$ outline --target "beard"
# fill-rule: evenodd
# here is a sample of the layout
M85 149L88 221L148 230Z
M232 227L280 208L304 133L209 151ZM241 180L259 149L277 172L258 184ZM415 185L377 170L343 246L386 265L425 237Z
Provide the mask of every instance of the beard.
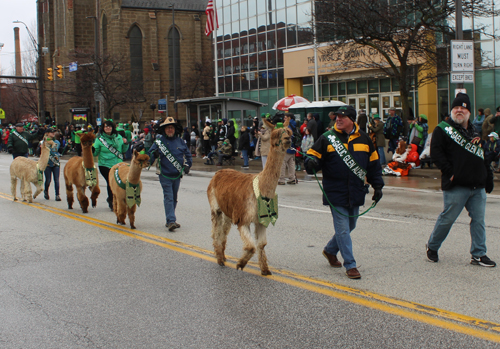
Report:
M468 121L470 116L470 112L461 112L451 110L451 118L454 122L458 124L462 125L465 123L466 125Z

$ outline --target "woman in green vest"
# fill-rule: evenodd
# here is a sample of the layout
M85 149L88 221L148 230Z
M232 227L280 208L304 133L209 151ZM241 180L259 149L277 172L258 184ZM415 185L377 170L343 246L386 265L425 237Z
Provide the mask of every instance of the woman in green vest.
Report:
M106 120L103 124L98 136L94 142L94 147L95 149L93 155L98 157L98 165L101 175L105 178L107 185L107 190L108 196L107 201L110 209L113 210L113 195L109 183L109 174L110 170L114 165L123 161L123 155L128 148L127 139L117 133L114 123L110 120Z

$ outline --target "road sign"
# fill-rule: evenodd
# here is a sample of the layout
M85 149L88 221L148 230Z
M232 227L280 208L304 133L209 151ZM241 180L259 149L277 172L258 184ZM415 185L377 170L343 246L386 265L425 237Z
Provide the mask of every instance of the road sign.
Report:
M0 108L0 119L5 119L5 111L4 110Z
M72 72L77 71L78 67L78 63L76 62L73 62L69 63L69 72Z
M457 72L451 72L450 75L450 82L453 83L473 83L474 81L474 73L472 72L461 72L455 73Z
M167 111L166 110L167 103L166 99L159 99L158 102L158 112L162 113Z
M451 71L454 72L462 71L463 72L470 72L474 71L474 45L473 41L463 41L451 40Z

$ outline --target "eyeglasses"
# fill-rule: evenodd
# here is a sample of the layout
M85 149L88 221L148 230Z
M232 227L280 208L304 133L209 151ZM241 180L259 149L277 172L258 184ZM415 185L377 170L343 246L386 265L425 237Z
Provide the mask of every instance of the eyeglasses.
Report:
M104 125L104 128L112 128L112 126L108 125Z

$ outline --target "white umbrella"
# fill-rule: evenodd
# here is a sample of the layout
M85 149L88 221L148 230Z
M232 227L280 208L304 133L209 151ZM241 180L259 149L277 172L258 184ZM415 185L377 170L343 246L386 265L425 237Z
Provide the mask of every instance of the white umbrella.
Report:
M287 111L290 106L297 103L308 102L309 102L306 98L292 94L279 100L273 105L272 109L276 110Z

